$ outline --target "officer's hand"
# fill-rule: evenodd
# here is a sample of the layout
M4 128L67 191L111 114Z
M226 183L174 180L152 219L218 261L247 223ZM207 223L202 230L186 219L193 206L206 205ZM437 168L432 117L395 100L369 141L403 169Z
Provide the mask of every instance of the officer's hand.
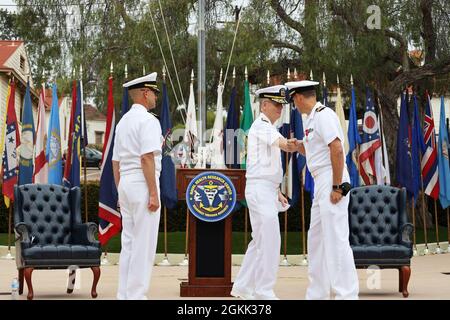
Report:
M330 198L331 203L333 204L337 204L343 197L342 193L338 191L333 190L331 193Z
M295 138L291 139L288 139L287 142L287 151L289 152L293 152L297 151L297 139Z
M159 198L157 194L152 194L154 195L150 195L149 201L148 203L148 207L149 211L154 212L158 209L160 205L159 202Z
M278 200L282 203L283 207L287 207L285 206L289 205L289 203L286 197L280 192L278 192Z

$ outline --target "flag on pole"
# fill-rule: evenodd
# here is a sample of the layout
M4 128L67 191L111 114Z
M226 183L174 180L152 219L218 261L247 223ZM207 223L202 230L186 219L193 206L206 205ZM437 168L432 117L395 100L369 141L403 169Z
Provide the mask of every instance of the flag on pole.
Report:
M240 124L239 137L239 143L240 153L239 151L240 160L239 162L242 169L246 169L247 145L248 133L253 122L254 121L253 116L252 108L250 98L249 81L245 79L244 88L244 104L243 113Z
M71 185L70 180L70 176L72 164L73 139L74 131L74 121L75 113L77 106L77 81L75 80L73 81L72 90L71 115L69 125L68 148L65 161L63 182L66 187L70 187Z
M293 184L292 186L293 180L292 159L291 153L287 153L283 151L281 153L281 160L283 172L283 178L281 187L281 191L290 199L292 199L293 193ZM282 125L279 130L281 134L284 138L289 139L293 133L290 126L291 118L291 108L290 104L285 104L287 105L283 105L283 108L281 116Z
M342 128L344 135L344 150L345 154L347 154L349 150L348 133L347 123L346 123L342 100L341 91L340 87L338 85L337 90L337 98L335 110Z
M449 140L448 133L446 127L446 121L444 101L444 97L442 95L441 99L440 118L439 130L438 143L438 158L439 180L439 198L442 208L446 208L450 206L450 178L449 155Z
M7 110L9 102L10 97L11 87L9 83L8 85L6 99L4 104L1 104L0 115L0 154L3 158L3 154L5 143L5 136L6 126Z
M197 119L195 105L195 99L194 94L193 83L191 80L190 89L190 93L186 118L185 130L184 135L184 142L188 148L188 159L187 163L188 165L192 162L193 158L193 153L195 152L195 148L199 140L198 134L197 123Z
M77 96L77 100L79 95L80 99L81 107L81 116L82 130L81 141L81 145L83 149L89 144L88 139L87 126L84 108L84 99L83 82L81 78L78 84L79 86L79 90Z
M35 132L31 99L30 90L30 85L28 80L24 102L22 122L22 130L20 154L19 181L19 185L28 184L32 183L33 177L33 156L35 136Z
M160 121L162 132L164 138L162 160L162 172L165 173L160 176L161 196L161 201L164 206L170 209L174 209L177 205L178 198L177 197L176 180L175 167L171 157L172 145L172 123L170 115L169 100L166 83L163 83L162 93L163 99L162 104L161 117Z
M300 177L305 166L306 160L304 156L297 152L292 154L292 189L291 206L296 204L298 202L300 194ZM302 116L294 106L291 113L291 137L295 138L298 140L302 140L304 135L303 128Z
M39 96L38 111L38 115L36 137L35 149L34 154L35 158L34 160L35 166L33 179L33 183L48 184L48 164L46 156L45 148L45 144L47 137L46 131L45 112L45 87L46 86L42 85L42 89Z
M112 158L114 146L115 130L115 115L113 95L113 80L110 76L108 83L109 90L108 95L107 120L106 126L105 141L103 149L101 170L100 177L99 208L99 240L102 245L105 245L111 237L120 232L122 227L121 216L117 209L118 199L118 195L113 174L112 162Z
M5 205L9 208L10 201L14 201L14 187L17 183L17 171L19 167L19 161L17 151L17 149L20 145L20 137L15 108L15 83L13 79L10 84L10 91L7 108L6 123L5 130L6 128L5 142L3 154L3 181L2 192L4 196Z
M52 103L49 126L47 143L46 150L46 155L48 162L49 167L48 178L48 183L62 185L62 167L61 144L60 129L59 114L59 110L57 92L57 88L56 83L54 83L52 93Z
M381 142L380 138L377 118L371 92L369 88L366 89L366 109L363 122L363 129L361 149L359 157L360 169L360 173L366 186L377 182L377 175L383 174L381 172L377 172L375 161L375 153L379 148L381 152Z
M423 130L424 134L424 141L426 146L426 150L422 158L421 166L422 172L424 192L435 200L439 199L439 179L438 162L436 140L434 122L430 99L430 98L427 92L426 96L427 100L426 105L424 120L424 126Z
M411 149L412 161L412 167L413 191L414 199L417 201L421 183L421 172L420 155L424 155L426 148L424 141L423 133L420 124L418 107L417 98L415 94L413 97L414 107L412 127L411 131L412 135Z
M81 135L81 111L82 113L81 86L79 82L76 97L76 104L74 116L73 131L73 137L71 157L71 165L69 178L68 182L70 187L80 187L81 162L81 146L82 142Z
M350 108L349 122L349 126L347 134L348 138L349 149L346 155L346 162L350 177L352 188L359 187L359 174L357 164L357 158L358 160L357 151L357 146L361 144L361 138L358 131L357 119L356 108L356 100L355 93L353 85L351 90L352 96Z
M222 100L223 92L223 85L219 84L217 91L217 103L216 114L213 128L211 138L212 136L211 151L211 169L226 169L224 158L224 149L223 138L224 134L223 129L223 98Z
M401 165L396 165L396 175L397 183L401 186L406 188L409 195L414 195L414 183L412 177L412 162L411 147L410 128L407 105L407 101L408 99L406 94L402 94L400 112L400 116L398 133L397 138L397 152L396 163Z
M239 163L238 148L237 138L236 133L239 128L239 123L238 119L239 115L235 105L236 96L237 94L236 87L234 86L231 93L229 109L227 114L226 127L224 135L224 147L225 163L228 168L235 169L239 169L240 167Z
M382 125L383 121L382 120L382 115L381 112L378 116L378 125L380 129L380 133L383 146L383 161L382 165L383 175L383 182L384 184L389 185L391 185L390 170L389 160L388 155L384 132Z

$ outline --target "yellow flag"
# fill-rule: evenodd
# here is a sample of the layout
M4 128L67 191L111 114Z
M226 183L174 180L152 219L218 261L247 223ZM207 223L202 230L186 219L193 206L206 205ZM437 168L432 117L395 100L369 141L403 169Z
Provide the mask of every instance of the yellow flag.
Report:
M5 104L3 105L2 103L0 112L1 116L0 123L0 159L2 159L3 155L4 148L5 142L6 121L7 112L7 108L11 91L11 89L10 85L9 85ZM2 165L0 162L0 167L2 167Z

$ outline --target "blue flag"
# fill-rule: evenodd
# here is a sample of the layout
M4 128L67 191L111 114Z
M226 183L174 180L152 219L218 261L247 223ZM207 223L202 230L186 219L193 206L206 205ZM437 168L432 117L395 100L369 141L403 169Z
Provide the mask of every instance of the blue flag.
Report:
M162 161L162 173L160 177L160 185L161 201L163 205L170 209L174 209L176 206L178 201L177 196L176 182L175 167L170 154L172 147L172 124L170 114L169 101L166 83L163 83L162 93L163 97L161 115L160 123L164 139Z
M357 145L361 144L361 138L358 131L356 109L356 104L355 91L352 85L352 97L350 109L349 119L348 136L349 150L346 156L346 162L350 177L352 187L359 187L359 176L358 169L356 164L357 158L356 153L357 149Z
M123 88L122 105L121 114L121 118L127 111L128 113L129 107L129 103L128 88Z
M236 132L239 128L238 114L239 110L236 110L235 102L237 93L236 88L237 87L233 87L231 94L230 103L227 115L226 126L224 134L224 151L225 163L228 168L235 169L240 169L238 149L238 141Z
M74 115L73 133L72 148L72 154L70 174L69 182L71 187L80 187L80 177L81 165L80 158L81 152L80 154L81 146L81 92L80 83L78 82L76 103L76 107Z
M18 185L28 184L32 183L33 171L33 156L35 133L33 116L31 100L30 91L30 85L28 81L24 101L23 115L22 122L22 129L20 157L19 178Z
M414 200L417 200L421 184L421 170L420 155L424 155L426 148L424 141L423 132L420 125L418 106L417 99L416 95L413 96L414 105L414 109L412 127L412 141L411 145L412 165L412 176L413 184L412 182Z
M324 86L323 89L323 102L324 106L328 107L328 91L326 86Z
M305 179L304 186L306 191L310 193L310 197L312 201L314 198L314 180L307 166L305 168Z
M48 183L53 184L62 185L62 165L61 142L60 132L59 111L57 91L57 83L53 84L52 97L52 104L49 125L46 150L48 165Z
M450 206L450 178L449 155L449 139L447 130L446 125L446 121L444 101L444 97L442 95L441 99L440 120L439 128L438 145L438 158L439 180L439 197L442 208L446 208Z
M407 190L409 195L414 195L415 190L413 181L412 176L413 171L412 167L411 146L411 141L409 132L410 128L407 105L407 98L406 94L402 94L400 112L400 116L398 133L397 138L397 152L396 163L398 164L396 167L396 174L397 182L401 187L405 187Z

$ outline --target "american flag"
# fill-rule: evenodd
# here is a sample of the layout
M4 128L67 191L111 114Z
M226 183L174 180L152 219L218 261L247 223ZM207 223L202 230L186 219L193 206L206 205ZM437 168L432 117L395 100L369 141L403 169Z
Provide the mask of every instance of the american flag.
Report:
M431 197L436 200L439 198L439 182L438 169L437 152L435 130L433 116L431 108L430 98L427 93L427 100L425 113L424 120L424 139L426 147L427 147L425 153L422 158L421 165L422 174L423 180L423 185L425 189L425 193Z
M16 185L18 180L17 173L19 165L19 161L17 151L17 149L20 145L20 140L15 109L15 83L11 81L6 121L6 130L5 143L3 155L3 183L2 192L5 198L5 203L9 208L9 201L14 199L14 185Z
M113 96L112 90L113 86L112 77L109 81L108 106L107 115L106 131L101 170L99 204L99 240L102 245L106 244L110 238L121 231L122 224L121 221L121 215L117 209L118 199L118 195L113 175L112 158L114 146L115 128L115 116Z
M377 180L377 176L375 158L375 154L377 149L381 148L381 142L376 111L370 90L367 88L366 109L364 116L363 125L362 143L360 147L360 154L359 158L360 168L360 174L366 185L374 184Z

